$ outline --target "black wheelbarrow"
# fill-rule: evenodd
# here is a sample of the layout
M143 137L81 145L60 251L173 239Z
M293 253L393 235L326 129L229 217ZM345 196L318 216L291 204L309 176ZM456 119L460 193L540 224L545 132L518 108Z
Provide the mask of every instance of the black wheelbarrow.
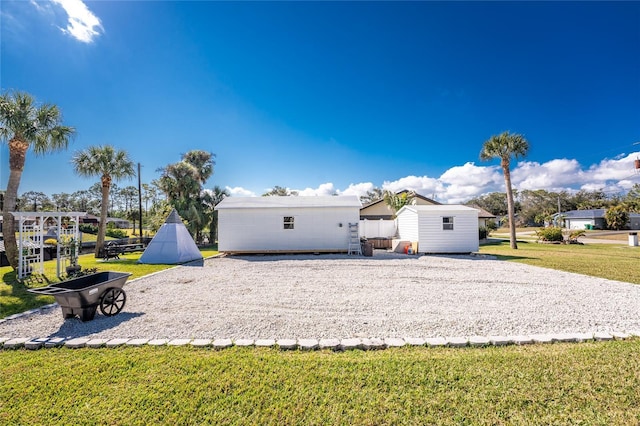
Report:
M112 316L118 314L123 308L126 302L126 294L122 287L131 273L105 271L72 279L41 288L27 289L31 293L54 296L57 302L62 309L62 314L65 319L79 316L82 321L89 321L93 319L98 307L104 316Z

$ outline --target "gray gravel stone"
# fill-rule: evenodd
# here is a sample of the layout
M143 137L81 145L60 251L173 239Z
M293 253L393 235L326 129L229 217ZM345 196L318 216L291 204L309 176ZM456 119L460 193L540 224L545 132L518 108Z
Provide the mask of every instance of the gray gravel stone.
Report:
M67 339L62 337L58 337L56 338L52 338L48 339L45 343L45 348L53 348L62 346Z
M294 339L279 339L275 342L279 348L283 350L293 350L297 349L297 341Z
M447 337L447 345L451 347L465 347L469 344L469 340L467 338L459 337Z
M440 337L437 337L433 338L429 338L425 339L428 347L442 347L447 346L447 339Z
M602 332L640 330L640 286L626 283L474 256L407 256L376 251L373 258L336 255L229 256L205 260L202 266L181 266L126 283L127 303L122 312L112 317L97 315L93 321L64 320L58 307L0 322L0 335L12 338L28 336L81 337L114 339L124 336L132 338L204 339L211 338L298 339L316 335L319 339L380 336L510 336L559 333L591 333Z
M81 337L77 338L74 338L66 341L64 345L65 347L73 349L83 348L85 347L87 342L91 340L90 338L86 338Z
M491 344L495 346L503 346L513 344L513 340L505 336L488 336L488 338Z
M111 339L106 342L106 347L111 348L117 347L126 344L126 342L130 340L131 339L125 338L113 338L115 339Z
M25 343L32 339L30 338L23 338L17 337L19 338L13 338L8 340L4 342L4 348L7 349L17 349L23 347Z
M317 339L298 339L297 343L300 350L316 350L318 347L319 343Z
M230 339L214 339L213 341L213 345L214 349L225 349L230 347L233 346L233 341Z
M469 338L469 345L473 347L478 347L487 346L491 344L491 342L487 337L479 336L473 336Z
M234 342L236 346L241 347L245 347L254 346L254 340L252 339L238 339Z
M104 347L109 339L99 338L95 338L97 339L92 339L87 342L86 343L86 347L95 348L99 348Z
M338 350L340 347L340 340L338 339L334 339L331 338L327 339L320 339L319 342L319 349L325 349Z
M343 350L347 350L362 349L362 342L360 338L348 338L346 339L342 339L340 343L340 349Z

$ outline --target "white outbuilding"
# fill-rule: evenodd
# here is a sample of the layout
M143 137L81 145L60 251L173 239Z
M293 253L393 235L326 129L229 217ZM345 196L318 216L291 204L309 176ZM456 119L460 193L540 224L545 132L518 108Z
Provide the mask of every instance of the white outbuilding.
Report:
M358 224L361 204L357 196L268 196L266 197L227 197L214 208L218 211L218 248L220 252L235 253L321 252L348 252L350 243L350 224Z
M412 249L418 253L467 253L479 251L478 210L462 205L406 205L397 212L397 227L399 240L411 243Z

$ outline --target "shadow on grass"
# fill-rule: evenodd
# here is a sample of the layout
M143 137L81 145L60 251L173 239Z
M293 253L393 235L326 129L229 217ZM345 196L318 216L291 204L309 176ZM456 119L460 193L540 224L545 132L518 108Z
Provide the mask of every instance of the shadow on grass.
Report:
M48 336L49 338L60 337L72 338L79 337L85 337L95 333L99 333L118 326L130 320L145 315L141 312L121 312L116 315L108 317L97 312L93 320L89 321L83 322L78 318L65 319L58 331Z

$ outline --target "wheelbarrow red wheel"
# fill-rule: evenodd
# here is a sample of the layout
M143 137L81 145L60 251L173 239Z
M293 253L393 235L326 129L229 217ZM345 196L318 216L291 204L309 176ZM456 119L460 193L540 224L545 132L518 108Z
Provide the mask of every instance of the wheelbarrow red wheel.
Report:
M126 302L126 294L123 289L117 288L110 288L105 291L101 297L99 306L101 311L103 315L108 316L112 316L118 314L123 308Z

